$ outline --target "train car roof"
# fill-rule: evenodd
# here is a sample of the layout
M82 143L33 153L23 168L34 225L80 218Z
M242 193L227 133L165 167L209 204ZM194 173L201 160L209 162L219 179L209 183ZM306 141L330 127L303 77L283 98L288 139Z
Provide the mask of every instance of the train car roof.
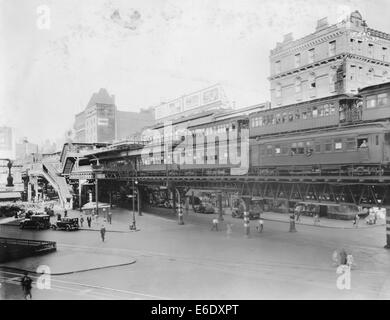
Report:
M340 94L338 95L330 96L322 98L306 101L279 107L263 110L252 113L248 115L251 116L258 114L262 114L268 112L277 112L283 110L285 110L296 107L302 107L300 106L315 104L327 101L330 101L342 99L357 99L359 98L355 95L349 94Z
M386 83L382 83L374 85L368 86L358 90L359 94L362 93L367 93L369 91L379 89L386 88L390 88L390 82L384 82Z

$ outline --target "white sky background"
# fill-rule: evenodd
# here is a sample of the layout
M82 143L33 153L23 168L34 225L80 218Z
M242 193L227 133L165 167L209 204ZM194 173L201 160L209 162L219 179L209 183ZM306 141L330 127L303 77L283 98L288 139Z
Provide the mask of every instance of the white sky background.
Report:
M140 107L148 107L219 82L224 86L228 98L236 102L238 108L269 100L269 52L286 33L293 32L295 38L314 32L317 20L327 16L330 23L337 23L348 10L359 10L370 27L390 33L390 0L330 0L326 1L304 0L192 0L39 0L0 0L0 124L15 127L20 134L35 142L62 137L65 131L73 126L74 115L84 109L92 93L103 87L116 96L116 103L121 110L138 111ZM47 5L51 10L51 29L39 30L36 25L37 15L36 10L39 5ZM111 20L111 15L117 9L122 20Z

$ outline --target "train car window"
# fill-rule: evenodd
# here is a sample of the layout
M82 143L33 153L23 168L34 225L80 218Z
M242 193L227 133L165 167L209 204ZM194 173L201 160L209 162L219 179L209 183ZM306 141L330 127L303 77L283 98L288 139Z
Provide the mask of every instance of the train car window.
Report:
M274 125L276 124L276 120L273 114L270 115L271 119L271 124Z
M308 119L312 118L312 111L311 107L308 107L307 112L307 117Z
M325 104L323 108L324 112L323 110L324 114L324 116L328 116L330 114L329 105L327 104Z
M319 117L325 116L324 115L324 106L319 106L318 109L318 113Z
M351 151L357 150L356 149L356 139L354 138L347 138L346 141L345 146L346 144L346 150Z
M265 154L265 147L263 146L259 146L259 154L262 156L266 155Z
M357 143L359 148L367 148L368 146L368 142L367 144L368 138L359 138L358 140L357 138Z
M266 154L269 156L271 156L273 153L273 146L272 145L268 145L266 150Z
M297 110L295 112L295 119L298 120L300 119L300 112L301 111Z
M377 104L377 96L375 95L371 95L373 96L367 96L367 108L375 108Z
M304 111L302 113L302 119L307 119L307 113L308 112Z
M382 106L387 105L388 101L388 97L387 93L381 93L383 94L378 94L378 101L377 99L378 106Z
M334 140L334 150L342 150L343 146L342 143L342 139L340 138L338 138Z
M375 137L375 143L378 147L379 143L379 137L377 134Z
M313 107L312 112L313 119L314 117L315 119L318 115L318 111L317 107Z
M275 145L275 154L277 155L281 154L281 149L280 145Z
M304 144L303 142L299 142L297 145L297 153L300 154L304 154L305 152Z
M320 143L316 143L315 146L314 150L316 153L320 153L321 151L321 144Z
M334 115L336 112L336 108L334 103L331 103L329 107L330 113L330 115Z
M325 140L325 152L331 152L332 150L332 142L331 140L327 140L326 142Z
M282 118L282 123L286 123L287 121L287 113L283 113Z
M276 124L280 124L281 123L281 119L280 114L276 114Z
M288 116L288 121L291 122L294 120L294 116L293 113L290 112Z
M288 150L289 150L288 146L282 146L281 150L281 154L286 155L288 154Z

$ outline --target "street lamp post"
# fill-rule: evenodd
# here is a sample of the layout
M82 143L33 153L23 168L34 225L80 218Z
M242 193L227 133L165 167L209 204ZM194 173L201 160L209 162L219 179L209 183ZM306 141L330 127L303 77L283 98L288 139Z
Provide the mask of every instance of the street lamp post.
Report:
M181 203L180 198L180 194L179 190L175 188L176 193L177 191L178 197L178 208L177 206L178 214L178 224L180 225L184 225L183 215Z

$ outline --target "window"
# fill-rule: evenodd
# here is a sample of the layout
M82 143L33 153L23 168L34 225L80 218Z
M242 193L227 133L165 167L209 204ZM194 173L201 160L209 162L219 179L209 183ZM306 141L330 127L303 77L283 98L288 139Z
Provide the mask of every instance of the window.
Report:
M301 56L300 54L296 54L295 57L295 61L294 59L295 63L295 66L296 68L300 66L301 64Z
M283 113L282 118L282 123L286 123L287 121L287 113Z
M324 116L329 116L330 112L330 110L328 109L330 109L328 104L325 104L324 107Z
M331 103L329 109L330 107L329 111L330 109L330 115L334 115L336 113L336 109L334 103Z
M315 75L313 74L311 74L309 78L309 88L311 89L315 89L316 87L316 82Z
M336 42L335 40L330 42L329 43L329 56L332 56L336 54Z
M378 106L383 106L387 105L388 101L388 97L387 93L381 93L383 94L378 94L377 99L378 99L377 102Z
M386 61L387 57L387 48L386 47L382 47L382 61Z
M307 119L307 115L306 111L303 111L302 114L302 119L305 119L303 120Z
M345 144L347 152L348 151L352 151L356 150L356 139L354 138L347 138Z
M351 65L350 68L350 80L355 80L356 78L356 67L355 65Z
M326 142L325 140L325 152L331 152L332 150L332 142L331 140L327 140Z
M315 146L315 151L316 153L320 153L321 151L321 144L320 143L316 143Z
M295 120L299 120L300 118L300 112L301 111L297 110L295 112Z
M367 99L367 108L375 108L376 106L376 95L371 95L373 96L368 96Z
M318 115L318 111L317 107L313 107L312 112L313 119L314 117L315 119Z
M301 91L301 81L300 79L296 79L295 82L295 91L296 93L300 93Z
M373 57L374 47L374 45L370 43L368 45L368 55L369 57Z
M379 143L379 137L377 134L375 137L375 143L378 147Z
M337 150L342 150L342 139L340 138L336 139L334 141L334 149Z
M358 40L357 43L358 44L357 47L358 52L360 52L362 49L362 40Z
M281 154L281 149L280 145L275 145L275 154Z
M275 92L276 97L281 97L282 93L281 86L282 85L278 83L276 86L276 94Z
M280 114L276 114L276 124L280 124L281 122L281 115Z
M288 115L288 121L291 122L294 120L294 116L292 112L291 111Z
M263 124L263 117L260 117L258 118L259 122L259 126L262 126Z
M368 138L366 137L362 138L357 139L357 144L359 148L367 148L368 146L368 142L367 144Z
M288 150L289 150L288 146L282 146L281 150L281 154L286 155L288 154Z
M268 145L266 150L266 154L269 156L271 156L273 153L273 146L272 145Z
M311 107L308 107L307 110L307 118L310 119L312 118L312 111Z
M324 115L324 106L319 106L318 109L318 113L319 117L325 116Z
M281 61L279 60L280 61L276 61L275 64L275 73L277 74L281 72Z
M314 49L310 49L308 52L308 63L313 63L315 59L315 49L313 48Z
M334 92L336 89L336 72L335 70L331 70L329 74L329 88L330 92Z

